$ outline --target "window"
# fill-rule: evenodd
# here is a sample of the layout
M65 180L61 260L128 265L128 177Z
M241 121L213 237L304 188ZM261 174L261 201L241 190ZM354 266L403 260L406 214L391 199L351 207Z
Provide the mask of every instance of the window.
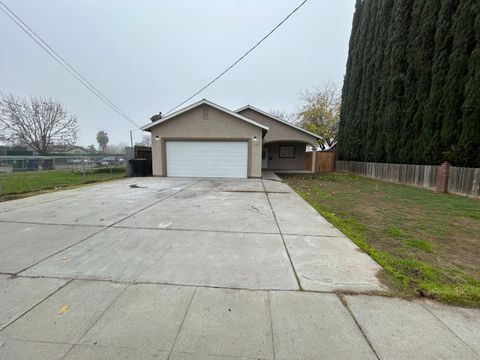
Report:
M279 158L295 158L295 146L293 145L280 145L279 150Z

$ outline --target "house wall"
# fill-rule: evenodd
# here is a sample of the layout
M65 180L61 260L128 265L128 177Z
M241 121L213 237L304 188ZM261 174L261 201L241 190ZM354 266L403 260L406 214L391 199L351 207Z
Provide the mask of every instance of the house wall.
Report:
M268 164L268 169L277 170L307 170L307 163L306 144L302 143L282 142L280 143L271 143L267 145L268 149L268 155L269 159ZM291 145L295 146L295 158L280 158L279 155L281 145Z
M156 126L151 129L152 143L152 157L153 175L158 176L165 176L165 156L164 151L165 141L169 139L196 140L249 140L249 167L248 171L249 177L261 177L262 129L232 116L207 105L202 105ZM157 135L160 140L155 140Z
M313 146L316 142L316 138L303 132L276 120L270 118L252 109L246 109L238 113L242 115L270 128L263 140L264 144L265 143L276 141L298 141L307 143Z

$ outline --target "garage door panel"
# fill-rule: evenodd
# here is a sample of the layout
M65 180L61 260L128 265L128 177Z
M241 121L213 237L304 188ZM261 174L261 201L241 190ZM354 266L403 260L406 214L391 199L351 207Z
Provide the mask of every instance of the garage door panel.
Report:
M248 160L248 141L166 141L166 158L167 176L176 177L212 177L243 178L247 178Z

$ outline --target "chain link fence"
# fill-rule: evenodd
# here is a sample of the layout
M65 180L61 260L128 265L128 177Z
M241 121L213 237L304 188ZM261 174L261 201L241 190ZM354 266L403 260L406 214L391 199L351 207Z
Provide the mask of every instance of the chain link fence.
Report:
M103 180L125 176L126 162L124 157L118 156L16 156L9 155L5 156L0 156L0 195L7 195L25 192L62 187Z

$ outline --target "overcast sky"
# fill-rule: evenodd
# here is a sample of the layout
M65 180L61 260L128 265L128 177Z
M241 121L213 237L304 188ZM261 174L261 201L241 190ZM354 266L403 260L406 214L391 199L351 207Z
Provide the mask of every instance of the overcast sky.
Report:
M161 111L165 112L188 97L223 70L259 40L299 4L301 0L134 0L2 0L22 19L114 103L140 125L148 124L150 116ZM244 60L208 89L190 102L205 98L231 109L239 108L247 103L268 111L275 109L293 111L298 105L300 92L307 87L320 85L329 81L342 83L344 73L355 0L309 0L300 10ZM110 136L110 143L129 142L129 130L134 127L96 98L44 52L4 14L0 11L0 92L18 95L41 95L57 99L78 116L81 129L79 139L81 145L97 144L95 137L98 130L105 129ZM135 138L140 140L142 132L136 131Z

